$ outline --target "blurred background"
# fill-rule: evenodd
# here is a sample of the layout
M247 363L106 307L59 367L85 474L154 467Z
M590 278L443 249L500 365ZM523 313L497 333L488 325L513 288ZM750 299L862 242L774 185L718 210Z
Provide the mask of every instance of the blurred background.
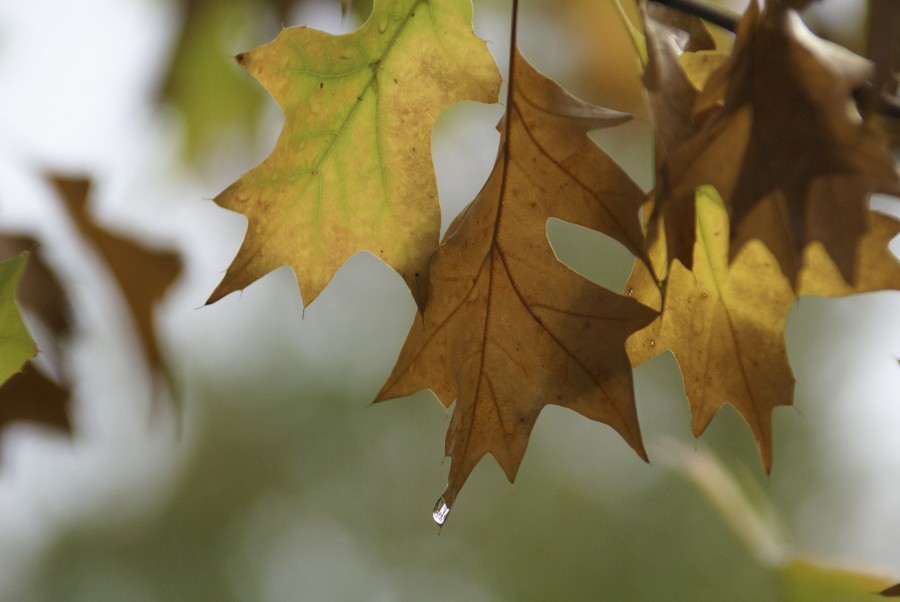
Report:
M390 371L412 319L415 306L402 280L369 254L354 256L315 303L304 309L293 273L285 267L211 306L203 307L240 245L247 221L210 201L221 190L267 156L280 130L281 112L231 57L274 38L282 26L307 25L336 33L354 30L368 12L363 1L344 15L339 0L34 0L0 3L0 227L4 232L30 235L67 292L73 323L56 360L71 380L69 434L45 424L17 420L4 428L0 442L0 600L753 600L820 600L815 584L862 579L866 587L900 578L900 292L885 292L838 300L803 298L790 313L786 338L797 383L795 407L775 410L775 469L764 475L750 430L729 406L695 442L676 362L668 352L635 370L638 410L652 465L645 465L611 429L552 405L542 412L514 488L490 457L479 463L440 532L429 516L449 467L441 461L448 415L429 393L374 406L369 404ZM650 130L641 95L636 60L619 17L607 0L522 1L520 41L525 56L581 97L637 116L630 124L596 137L643 188L652 187ZM434 155L445 225L481 189L495 158L502 105L465 103L446 111L434 131ZM51 183L50 174L73 180L96 226L139 243L146 256L176 252L182 264L155 310L144 309L157 338L128 322L135 309L116 292L130 275L118 273L63 198L73 189ZM551 220L550 237L564 261L599 282L620 291L631 267L628 254L597 234ZM803 15L818 32L858 50L863 47L865 4L839 0L823 2ZM475 0L475 26L506 73L510 2ZM130 268L144 281L159 263Z

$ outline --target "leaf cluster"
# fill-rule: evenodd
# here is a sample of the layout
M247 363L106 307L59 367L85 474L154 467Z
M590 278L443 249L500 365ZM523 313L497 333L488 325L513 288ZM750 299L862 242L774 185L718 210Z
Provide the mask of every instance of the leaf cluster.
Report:
M632 367L668 349L678 358L691 408L693 429L698 437L725 403L735 406L753 431L766 471L772 465L772 409L792 402L794 382L783 341L787 309L802 295L838 296L900 287L900 267L886 246L900 230L899 222L867 207L872 192L900 193L899 171L881 131L861 119L853 95L873 74L870 62L809 32L790 2L751 3L740 20L732 48L722 48L701 20L655 3L640 3L643 33L632 27L655 134L655 187L645 194L587 134L625 122L629 116L582 102L531 66L517 48L514 7L509 74L496 163L484 187L438 241L439 208L430 153L431 126L447 105L464 100L496 102L501 77L486 47L472 32L469 0L376 0L370 18L354 33L336 36L302 27L283 30L274 42L238 56L239 62L265 87L285 112L285 126L271 156L216 197L217 204L248 216L245 242L209 302L241 289L282 264L294 268L305 304L313 301L352 254L367 250L403 276L419 308L394 369L376 398L378 402L430 388L445 408L455 404L444 446L452 461L447 489L436 507L435 519L442 523L473 467L490 453L513 481L539 413L552 403L610 425L646 460L633 393ZM546 234L550 217L598 230L622 244L636 258L631 279L622 294L591 283L557 260Z

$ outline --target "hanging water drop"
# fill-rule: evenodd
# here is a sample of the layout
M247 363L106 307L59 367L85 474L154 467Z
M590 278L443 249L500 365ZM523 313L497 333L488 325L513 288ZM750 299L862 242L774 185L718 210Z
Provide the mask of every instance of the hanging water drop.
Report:
M388 16L384 15L379 19L377 26L379 33L385 33L388 27L389 23Z
M432 515L434 522L440 526L443 525L451 509L449 505L446 502L443 496L440 496L435 504Z

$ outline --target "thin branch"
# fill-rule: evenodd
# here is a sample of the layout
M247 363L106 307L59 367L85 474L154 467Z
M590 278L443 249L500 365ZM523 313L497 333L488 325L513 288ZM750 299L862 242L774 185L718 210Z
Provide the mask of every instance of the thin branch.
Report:
M649 0L700 18L732 32L736 31L739 16L735 13L694 0Z

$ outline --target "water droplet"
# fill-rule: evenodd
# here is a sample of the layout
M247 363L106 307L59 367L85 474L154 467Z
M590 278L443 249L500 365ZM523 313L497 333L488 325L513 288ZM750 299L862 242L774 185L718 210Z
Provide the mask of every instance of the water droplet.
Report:
M655 340L650 339L649 343L651 347L655 347L656 345L656 344Z
M438 498L438 499L434 507L432 516L435 523L442 527L451 509L442 496Z
M385 33L389 25L389 20L387 16L383 15L379 20L377 25L379 33Z

